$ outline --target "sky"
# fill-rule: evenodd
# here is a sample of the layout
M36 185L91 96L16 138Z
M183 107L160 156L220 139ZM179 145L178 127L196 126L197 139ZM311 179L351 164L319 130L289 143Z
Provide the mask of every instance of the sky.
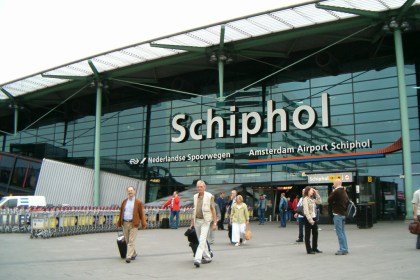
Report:
M189 0L156 0L152 1L140 0L74 0L70 1L62 0L0 0L0 28L2 38L0 42L0 85L78 60L123 47L184 31L223 21L309 1L305 0L215 0L211 1Z

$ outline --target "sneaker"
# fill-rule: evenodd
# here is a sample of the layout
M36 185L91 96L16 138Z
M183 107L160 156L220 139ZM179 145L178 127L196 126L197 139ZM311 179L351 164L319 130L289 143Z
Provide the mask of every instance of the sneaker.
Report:
M296 242L299 243L304 241L301 239L297 239Z
M236 247L240 246L240 243L239 242L235 244Z
M131 260L135 260L137 256L136 252L131 258Z
M127 262L125 263L130 263L131 261L130 257L129 259L128 257L125 261Z
M203 259L202 262L202 264L207 264L211 262L213 260L210 259L206 260L208 259Z
M199 268L200 266L200 262L198 261L194 261L194 264L196 268Z
M246 240L244 239L242 243L245 244L246 244Z
M338 251L334 254L337 255L346 255L349 253L347 252L342 251Z

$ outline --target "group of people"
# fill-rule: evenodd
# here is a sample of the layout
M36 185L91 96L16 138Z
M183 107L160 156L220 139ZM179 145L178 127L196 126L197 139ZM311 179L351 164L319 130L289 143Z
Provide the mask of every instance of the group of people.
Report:
M297 242L305 242L305 246L307 254L313 254L322 253L322 251L318 249L318 218L319 213L316 206L322 203L321 198L317 190L309 186L302 189L302 196L295 207L303 207L303 214L295 213L295 218L297 219L299 230ZM336 255L345 255L349 253L346 234L345 231L345 224L347 208L349 201L349 199L340 179L336 179L333 183L333 190L328 198L328 202L332 207L334 227L338 240L339 248L335 254Z
M237 195L236 190L232 190L230 199L227 205L222 192L216 202L214 196L206 190L206 183L200 179L196 184L197 192L194 196L194 214L190 228L194 227L199 240L199 244L195 254L193 264L198 268L202 264L210 263L213 258L207 243L209 232L217 229L223 229L223 210L228 211L229 223L232 228L231 243L237 246L245 243L244 233L250 219L248 208L241 195ZM297 213L295 215L299 225L299 232L297 242L304 242L307 254L323 253L318 247L318 238L317 205L322 203L321 198L317 190L309 185L302 190L302 196L296 204L296 207L300 206L304 209L302 215ZM117 225L122 228L127 244L127 251L126 262L129 263L136 258L135 242L139 225L144 230L147 224L144 212L143 202L135 198L135 189L131 185L127 189L128 197L121 202L120 215ZM338 239L338 249L334 255L347 255L349 252L345 227L346 216L349 199L340 179L336 179L333 183L333 190L327 199L332 208L334 228ZM174 192L173 197L165 203L165 207L171 205L171 228L177 228L179 217L179 200L178 193ZM413 212L414 220L418 222L420 218L420 189L413 194ZM264 225L264 212L267 206L265 196L261 194L258 206L259 223ZM420 250L420 233L417 238L416 248ZM220 215L216 214L216 209L220 209ZM176 222L172 222L175 216Z
M200 179L196 184L197 192L194 196L194 214L190 228L194 228L198 238L199 244L194 256L194 266L198 267L202 264L210 263L212 259L212 255L208 246L207 239L212 239L212 231L218 229L224 229L224 217L227 209L229 212L229 220L232 232L231 237L231 242L236 246L246 243L244 236L245 229L249 222L250 217L247 205L243 201L242 195L237 195L236 190L233 190L228 205L224 199L224 193L221 193L216 203L214 195L206 191L206 183ZM144 206L141 200L135 197L135 188L131 186L127 188L128 197L122 201L120 209L120 214L117 226L122 227L124 236L127 243L127 252L125 261L129 263L135 259L137 255L135 248L135 244L138 228L145 229L147 224L144 212ZM170 227L174 229L178 229L179 221L180 199L176 190L170 199L164 204L164 208L171 207L170 223Z

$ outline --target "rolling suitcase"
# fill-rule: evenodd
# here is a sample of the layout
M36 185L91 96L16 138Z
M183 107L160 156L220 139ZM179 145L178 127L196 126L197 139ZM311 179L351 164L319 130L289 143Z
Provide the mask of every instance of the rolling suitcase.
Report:
M118 233L117 242L117 244L121 258L126 258L127 252L127 244L124 235L122 233Z

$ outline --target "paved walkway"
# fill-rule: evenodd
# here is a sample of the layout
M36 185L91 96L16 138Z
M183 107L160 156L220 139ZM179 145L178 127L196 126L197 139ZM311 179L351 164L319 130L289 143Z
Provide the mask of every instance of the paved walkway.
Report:
M407 222L377 222L371 229L359 229L354 225L347 225L347 231L350 254L345 256L334 256L338 244L333 225L321 225L322 231L319 232L319 247L323 254L307 255L303 244L294 244L298 229L296 223L292 222L285 228L279 228L277 223L266 223L264 227L252 222L253 239L243 246L235 247L229 244L226 231L215 231L215 243L212 247L215 255L212 263L203 265L198 269L193 266L193 257L184 234L186 227L177 230L159 229L140 231L137 238L137 247L140 256L128 265L119 256L116 241L116 233L102 233L43 239L30 239L28 234L0 234L0 267L1 279L29 279L33 280L58 279L173 279L225 279L356 279L417 279L420 271L420 250L415 249L415 235L408 233Z

